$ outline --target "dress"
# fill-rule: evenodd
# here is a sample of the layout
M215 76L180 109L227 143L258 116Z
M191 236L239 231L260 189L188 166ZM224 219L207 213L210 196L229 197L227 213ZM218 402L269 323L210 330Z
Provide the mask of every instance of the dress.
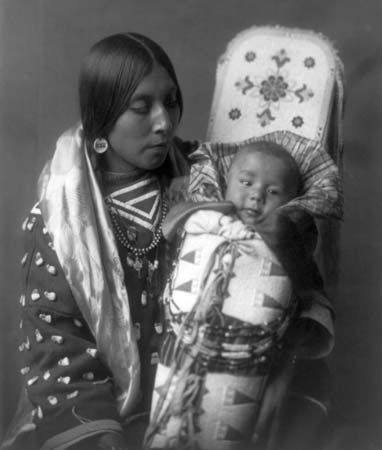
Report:
M164 218L172 178L186 174L188 167L185 154L191 145L177 140L161 173L120 175L94 170L84 147L80 129L72 129L60 138L53 160L44 171L40 181L40 199L24 222L25 246L22 261L22 286L20 300L20 337L19 348L23 362L24 387L19 409L3 444L4 448L93 448L100 435L111 437L104 448L125 444L124 428L129 429L134 418L145 418L149 407L157 356L157 349L163 327L158 301L171 259L171 249L161 236L161 224ZM128 241L127 245L122 242L121 229ZM138 252L134 247L147 249ZM62 216L57 219L57 210Z

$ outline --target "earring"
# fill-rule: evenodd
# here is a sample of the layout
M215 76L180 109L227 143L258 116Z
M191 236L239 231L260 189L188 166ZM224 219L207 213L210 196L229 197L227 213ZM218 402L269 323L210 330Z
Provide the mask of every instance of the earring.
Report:
M107 140L103 138L96 138L93 144L93 148L96 153L101 154L107 151L109 145L108 144Z

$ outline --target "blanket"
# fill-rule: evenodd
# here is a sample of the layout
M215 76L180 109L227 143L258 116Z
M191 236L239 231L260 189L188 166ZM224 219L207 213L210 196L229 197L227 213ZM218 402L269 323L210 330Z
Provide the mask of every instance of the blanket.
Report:
M183 240L175 269L164 295L164 301L168 323L168 333L162 348L153 397L151 423L146 436L147 446L153 448L174 448L229 449L238 448L256 438L256 423L260 415L262 400L269 379L282 369L290 355L285 347L290 323L294 320L298 309L304 310L302 297L308 298L306 276L299 281L296 268L287 261L293 261L295 256L287 249L296 249L286 238L290 231L281 220L273 220L270 235L279 237L275 253L258 232L250 229L237 219L211 208L211 204L197 206L188 204L177 208L177 221L185 219L180 209L194 212L185 221ZM311 357L319 357L329 352L333 344L332 314L327 309L318 322L325 330L319 344L309 350ZM303 256L302 267L309 267L308 255ZM284 268L277 254L285 253L283 260L289 268ZM228 210L228 205L223 203L222 208ZM171 225L165 232L173 231Z

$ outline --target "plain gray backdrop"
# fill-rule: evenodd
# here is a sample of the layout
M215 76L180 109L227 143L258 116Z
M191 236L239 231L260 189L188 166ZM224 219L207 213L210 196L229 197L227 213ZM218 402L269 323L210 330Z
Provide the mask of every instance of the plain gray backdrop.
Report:
M0 0L0 208L0 285L1 289L0 324L1 341L0 352L0 439L15 407L21 380L17 346L18 327L17 310L20 291L19 276L19 262L23 253L21 224L27 212L36 200L35 189L39 172L52 152L58 135L78 120L76 97L77 81L80 62L91 44L106 35L121 31L137 31L152 37L166 49L174 63L184 95L185 109L179 136L188 139L204 139L214 85L216 62L228 42L240 31L250 26L272 24L312 29L328 36L337 48L345 64L347 83L347 99L345 123L345 182L346 208L340 243L340 278L334 302L337 309L337 343L330 362L334 383L334 404L336 436L332 449L377 450L382 448L382 328L381 324L382 310L382 216L381 212L382 130L382 63L382 1L376 0L91 0Z

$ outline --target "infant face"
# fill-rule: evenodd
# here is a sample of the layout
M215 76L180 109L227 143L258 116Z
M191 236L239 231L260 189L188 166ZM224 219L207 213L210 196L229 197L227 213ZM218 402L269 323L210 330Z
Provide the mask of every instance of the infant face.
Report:
M276 208L282 206L296 196L298 192L299 184L298 172L291 166L290 161L284 159L267 153L254 150L250 147L244 147L236 156L229 172L227 183L227 188L225 199L232 202L236 207L239 218L247 225L252 226L260 222L272 211Z

